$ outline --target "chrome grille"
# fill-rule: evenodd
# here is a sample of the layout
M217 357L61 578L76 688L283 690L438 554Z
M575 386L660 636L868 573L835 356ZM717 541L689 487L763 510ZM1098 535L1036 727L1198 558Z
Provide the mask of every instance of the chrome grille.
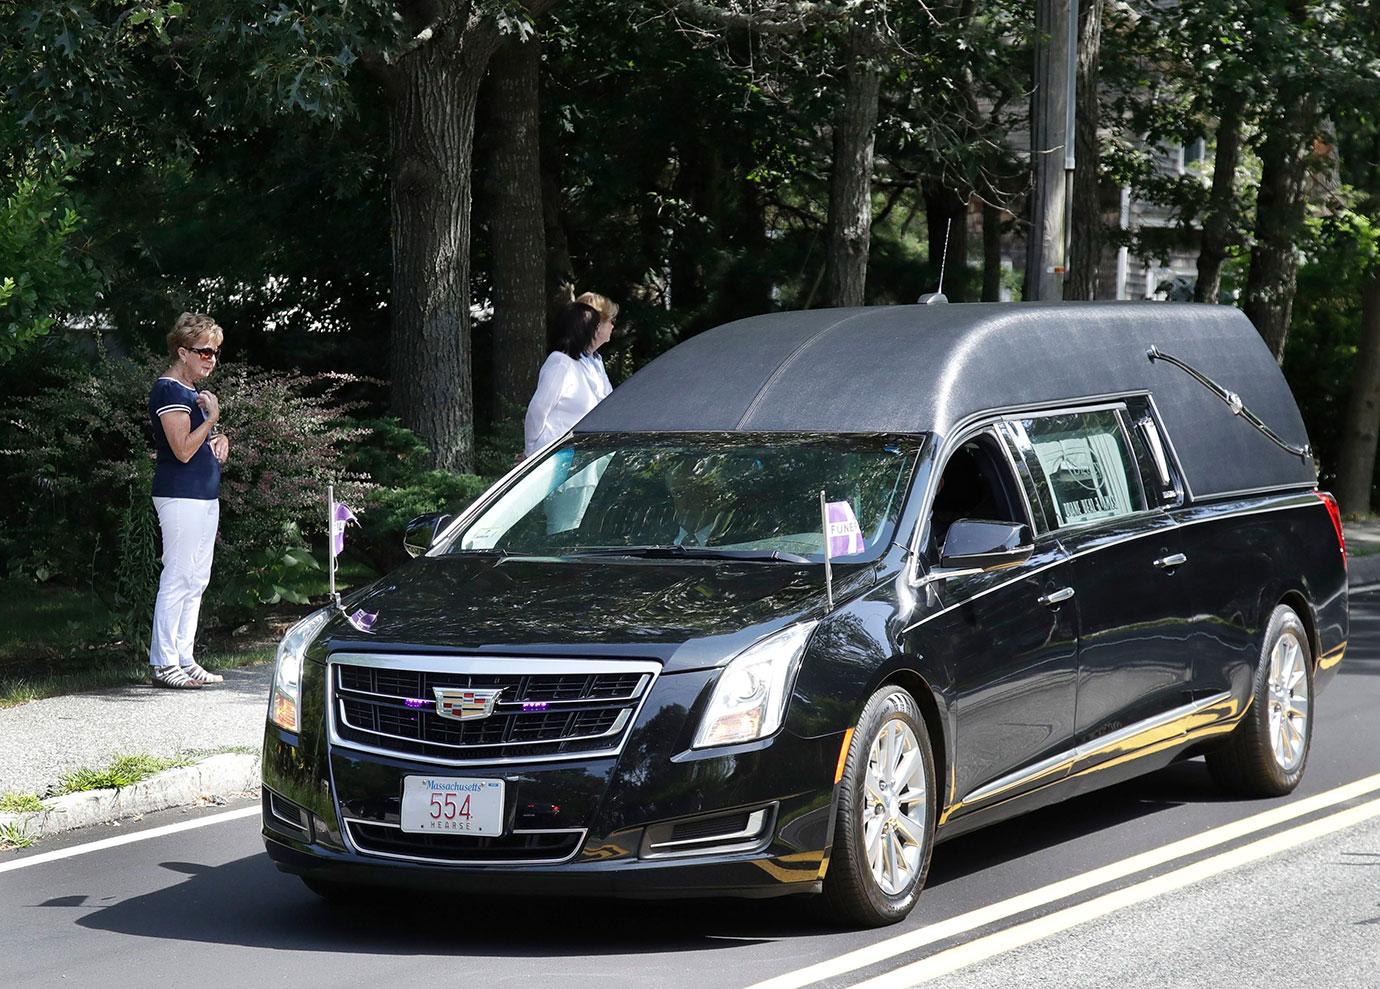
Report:
M658 664L645 661L542 660L488 657L379 656L345 653L329 658L328 686L334 744L451 765L589 757L617 753L659 669ZM435 689L502 689L491 716L461 721L437 713Z

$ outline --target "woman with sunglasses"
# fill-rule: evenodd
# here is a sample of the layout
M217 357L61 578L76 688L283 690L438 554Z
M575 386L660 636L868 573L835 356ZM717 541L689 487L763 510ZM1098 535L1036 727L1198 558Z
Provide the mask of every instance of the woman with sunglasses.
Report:
M209 376L217 364L224 332L209 315L183 312L166 340L173 363L152 387L148 405L156 456L152 495L162 534L163 566L154 612L150 652L153 684L176 689L196 689L224 678L205 670L194 660L193 651L202 596L208 583L218 523L220 470L229 453L229 439L216 430L220 414L219 401L211 391L196 391L195 384Z

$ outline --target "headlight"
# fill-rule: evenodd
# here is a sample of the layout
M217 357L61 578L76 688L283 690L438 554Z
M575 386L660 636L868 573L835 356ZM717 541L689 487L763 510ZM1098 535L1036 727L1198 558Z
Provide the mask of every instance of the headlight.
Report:
M720 675L692 745L699 748L750 741L771 734L781 723L787 698L787 687L816 622L808 622L789 627L752 645L729 662Z
M330 619L335 609L329 606L311 614L294 625L284 636L277 649L274 679L269 708L269 719L273 724L294 733L299 731L299 712L302 668L306 650Z

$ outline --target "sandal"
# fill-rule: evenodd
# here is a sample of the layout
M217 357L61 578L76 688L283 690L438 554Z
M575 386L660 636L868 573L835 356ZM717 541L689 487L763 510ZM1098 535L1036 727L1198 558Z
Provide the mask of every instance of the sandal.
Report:
M181 671L192 680L202 685L220 683L224 681L224 676L206 670L197 663L193 662L181 667Z
M152 684L157 686L175 689L200 689L203 684L189 676L182 668L175 665L156 668L152 675Z

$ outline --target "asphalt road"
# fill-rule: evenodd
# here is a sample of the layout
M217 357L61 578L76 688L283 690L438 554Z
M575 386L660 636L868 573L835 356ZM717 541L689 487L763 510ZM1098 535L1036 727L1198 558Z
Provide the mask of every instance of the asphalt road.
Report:
M1279 984L1380 989L1380 777L1380 662L1380 592L1353 599L1353 637L1338 678L1318 702L1312 754L1303 785L1285 801L1224 800L1198 760L939 846L922 903L905 924L878 931L848 932L823 928L803 901L691 901L675 903L522 899L382 901L350 911L325 906L294 879L277 873L262 852L255 813L164 835L153 829L235 811L235 807L163 815L124 827L67 836L0 859L0 985L376 986L394 984L744 987L768 981L772 989L796 986L1085 987L1241 987ZM52 856L105 838L156 835L55 860Z

